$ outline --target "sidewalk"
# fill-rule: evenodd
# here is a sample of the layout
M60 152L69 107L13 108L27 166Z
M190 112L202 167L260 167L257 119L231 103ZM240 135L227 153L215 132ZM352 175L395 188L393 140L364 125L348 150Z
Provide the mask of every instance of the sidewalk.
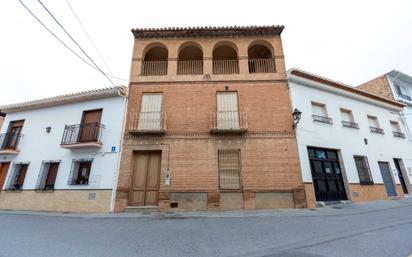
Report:
M412 197L407 197L407 198L396 200L378 201L362 203L353 203L330 205L322 208L310 209L282 209L260 210L226 211L177 211L173 212L169 211L165 212L143 213L138 212L134 213L73 213L51 212L23 211L0 211L0 214L21 215L46 216L55 217L85 218L86 219L106 219L129 218L159 218L180 219L203 218L239 218L262 217L289 216L305 217L320 216L341 216L356 215L371 212L376 212L391 209L407 207L412 205Z

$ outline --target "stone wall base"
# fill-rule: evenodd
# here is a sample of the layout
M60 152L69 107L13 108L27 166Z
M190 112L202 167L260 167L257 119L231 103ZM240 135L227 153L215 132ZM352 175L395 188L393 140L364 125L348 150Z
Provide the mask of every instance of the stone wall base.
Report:
M109 212L112 190L66 190L44 191L25 190L21 191L0 191L0 210L15 210L38 211L69 212L87 212L96 213Z

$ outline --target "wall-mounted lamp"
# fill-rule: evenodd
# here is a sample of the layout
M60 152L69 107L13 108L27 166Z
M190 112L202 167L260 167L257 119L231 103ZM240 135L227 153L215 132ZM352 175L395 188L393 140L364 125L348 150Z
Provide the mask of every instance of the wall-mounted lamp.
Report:
M299 122L300 121L302 112L296 108L295 108L292 114L294 122L292 126L293 130L294 129L298 126L297 125Z
M47 127L46 128L46 132L49 133L50 133L52 128L49 126Z
M364 141L365 145L368 145L368 139L366 138L364 138Z
M229 86L227 85L226 84L224 88L226 92L227 91L229 90Z

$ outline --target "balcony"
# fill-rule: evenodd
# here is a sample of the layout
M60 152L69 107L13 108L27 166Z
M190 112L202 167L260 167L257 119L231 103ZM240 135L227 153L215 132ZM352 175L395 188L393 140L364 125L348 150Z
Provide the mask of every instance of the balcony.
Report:
M166 112L140 112L138 113L130 113L128 118L129 124L128 129L130 133L149 134L162 134L166 132Z
M239 74L239 61L236 59L232 59L234 60L213 60L213 74Z
M346 121L342 121L343 128L344 127L356 129L359 129L359 124L354 122Z
M332 125L333 123L333 122L332 118L316 115L312 115L313 119L314 122L318 122Z
M61 143L62 148L70 149L87 148L100 148L102 145L101 139L102 133L105 127L103 124L97 123L82 123L84 124L69 125L65 125L65 127Z
M393 131L393 136L399 138L406 138L405 134L401 132L395 131Z
M370 130L371 133L382 134L382 135L384 134L384 130L380 128L376 127L372 127L371 125Z
M18 151L18 147L21 137L22 139L23 135L19 133L3 133L5 134L0 134L0 154L18 154L19 150Z
M203 74L203 60L185 60L181 61L178 61L177 64L177 74L180 75L196 75Z
M408 101L412 101L411 97L408 95L400 93L398 93L398 96L403 99Z
M142 64L142 75L145 76L158 76L167 75L168 63L168 61L143 61Z
M273 59L249 59L248 62L249 73L274 73L276 72L275 67L275 60Z
M212 123L211 126L211 133L219 134L220 133L244 133L248 130L247 119L247 113L244 111L220 111L218 112L213 112L211 116Z

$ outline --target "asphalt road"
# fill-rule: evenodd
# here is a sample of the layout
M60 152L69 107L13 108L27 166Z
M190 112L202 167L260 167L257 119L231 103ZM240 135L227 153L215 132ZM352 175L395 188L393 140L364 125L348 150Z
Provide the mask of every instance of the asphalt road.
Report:
M97 215L9 212L0 212L0 257L50 257L83 256L87 257L126 256L186 257L219 256L244 257L248 256L287 257L316 257L323 256L340 257L345 256L406 257L412 254L412 197L408 199L364 204L350 204L313 210L287 210L236 212L199 212L143 214Z

